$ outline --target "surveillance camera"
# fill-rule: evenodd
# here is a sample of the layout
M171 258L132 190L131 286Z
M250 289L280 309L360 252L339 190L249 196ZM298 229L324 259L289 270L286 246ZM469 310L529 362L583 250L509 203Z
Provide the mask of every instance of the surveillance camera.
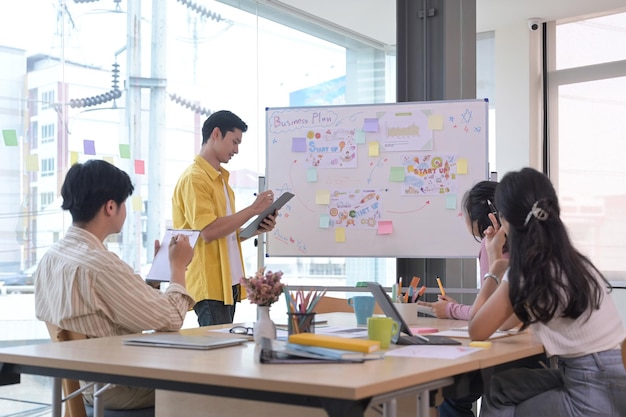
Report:
M541 19L537 18L530 18L532 19L528 19L528 26L531 31L536 31L539 29L541 22L542 24Z

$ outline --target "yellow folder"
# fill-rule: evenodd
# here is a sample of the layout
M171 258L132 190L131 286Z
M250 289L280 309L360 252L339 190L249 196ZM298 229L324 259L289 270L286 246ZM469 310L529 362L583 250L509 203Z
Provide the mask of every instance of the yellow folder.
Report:
M380 349L380 342L378 341L361 339L347 338L336 336L315 334L313 333L300 333L296 334L290 335L288 339L290 343L313 346L315 346L361 352L367 353L376 351Z

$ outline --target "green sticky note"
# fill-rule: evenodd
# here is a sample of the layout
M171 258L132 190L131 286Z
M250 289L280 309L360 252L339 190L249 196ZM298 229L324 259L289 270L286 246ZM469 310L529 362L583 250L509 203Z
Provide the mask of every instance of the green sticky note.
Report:
M10 130L2 130L3 139L6 146L18 146L17 135L16 130L12 129Z
M130 159L130 145L126 144L121 144L120 143L119 148L120 157L126 159Z
M405 178L405 174L404 169L403 167L390 167L390 176L389 178L390 182L404 182Z

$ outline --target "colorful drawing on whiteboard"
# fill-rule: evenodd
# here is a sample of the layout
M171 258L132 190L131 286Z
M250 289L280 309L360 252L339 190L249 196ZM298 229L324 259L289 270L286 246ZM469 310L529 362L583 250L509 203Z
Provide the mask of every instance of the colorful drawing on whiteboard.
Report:
M339 227L376 230L377 226L377 221L381 218L382 204L381 191L372 189L359 189L355 190L332 190L330 196L330 203L328 206L331 226Z
M378 122L381 127L379 131L380 139L382 146L382 150L387 151L399 152L414 151L425 151L433 149L433 132L428 126L428 115L421 111L401 111L397 112L387 112L380 114Z
M357 168L357 158L355 136L355 130L335 129L329 129L320 130L309 130L306 134L308 156L306 159L307 166L322 168Z
M453 193L457 193L458 189L457 160L456 155L446 155L429 154L425 155L417 155L404 157L403 164L406 170L404 183L401 190L401 195L440 195Z

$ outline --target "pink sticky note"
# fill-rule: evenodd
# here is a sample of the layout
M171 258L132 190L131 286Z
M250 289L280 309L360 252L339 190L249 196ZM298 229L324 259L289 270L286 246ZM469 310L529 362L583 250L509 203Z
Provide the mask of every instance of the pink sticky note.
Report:
M380 235L392 234L393 232L393 225L392 221L378 221L378 227L377 234Z
M135 160L135 173L137 174L144 175L145 173L145 161L141 160Z

